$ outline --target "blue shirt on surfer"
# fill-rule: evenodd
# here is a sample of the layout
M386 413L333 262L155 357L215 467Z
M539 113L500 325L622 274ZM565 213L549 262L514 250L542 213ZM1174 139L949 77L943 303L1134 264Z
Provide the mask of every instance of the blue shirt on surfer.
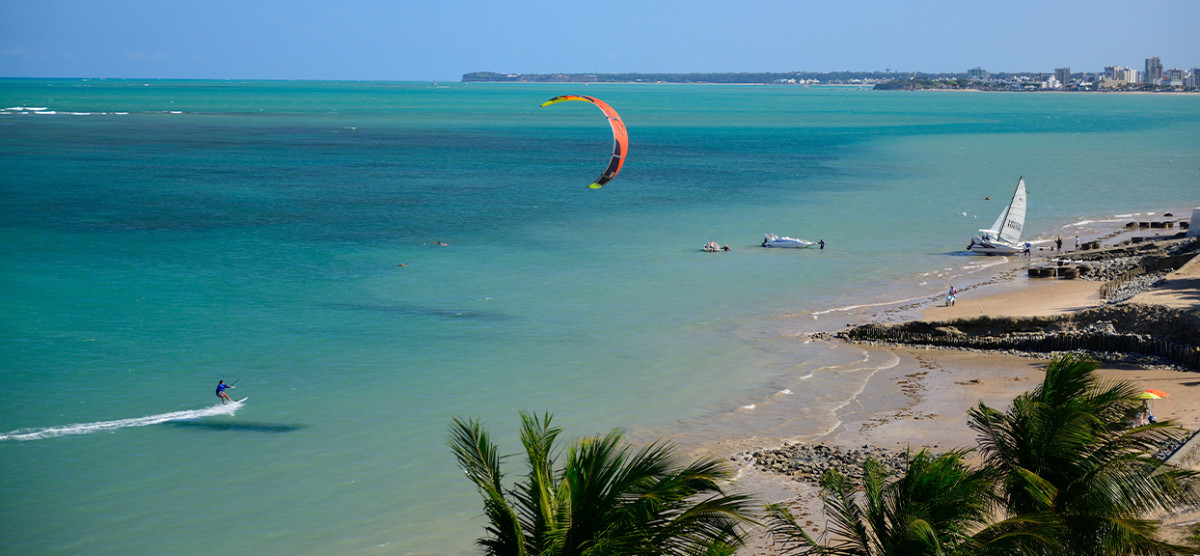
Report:
M232 401L228 395L224 392L228 388L234 388L234 386L225 384L223 380L219 380L216 390L216 394L222 401L223 406L228 402Z

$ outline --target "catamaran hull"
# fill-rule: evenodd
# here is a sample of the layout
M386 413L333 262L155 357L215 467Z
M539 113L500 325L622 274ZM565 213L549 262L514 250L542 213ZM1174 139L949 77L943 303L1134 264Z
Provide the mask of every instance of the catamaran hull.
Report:
M988 254L1011 255L1025 253L1024 247L1020 247L984 241L975 240L967 249L972 252L977 253Z
M1010 255L1024 253L1027 249L1019 243L1025 218L1027 198L1023 175L1019 180L1012 199L999 216L991 228L979 230L979 235L972 238L968 251L984 254L993 254Z

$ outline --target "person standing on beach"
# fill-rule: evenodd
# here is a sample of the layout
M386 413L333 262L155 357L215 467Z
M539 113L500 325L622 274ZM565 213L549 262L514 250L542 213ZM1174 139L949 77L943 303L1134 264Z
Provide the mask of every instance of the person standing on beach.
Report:
M1075 251L1078 251L1080 248L1080 240L1077 234L1075 237Z
M216 390L216 394L222 401L223 405L227 403L232 401L225 391L227 388L235 388L230 385L226 385L223 380L219 380Z
M1062 241L1061 237L1058 237L1055 242L1056 246L1056 252L1061 252Z

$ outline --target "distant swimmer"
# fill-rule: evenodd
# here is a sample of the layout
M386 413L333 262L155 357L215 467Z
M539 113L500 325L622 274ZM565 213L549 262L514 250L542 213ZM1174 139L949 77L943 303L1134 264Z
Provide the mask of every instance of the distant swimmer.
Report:
M216 389L216 394L222 401L223 405L229 402L232 402L231 398L224 391L229 388L234 388L234 386L225 384L223 380L220 380Z
M992 197L988 196L984 198L986 199L984 200L990 201Z

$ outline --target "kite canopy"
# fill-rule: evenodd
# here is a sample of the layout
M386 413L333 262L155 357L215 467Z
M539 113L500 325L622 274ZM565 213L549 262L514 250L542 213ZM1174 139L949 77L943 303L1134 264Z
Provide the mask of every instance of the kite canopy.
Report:
M612 129L614 142L612 156L606 169L589 187L595 189L600 188L614 178L620 170L624 162L628 146L628 134L621 118L613 108L603 101L590 96L568 95L555 97L541 104L541 108L565 101L578 101L589 102L600 108L608 119Z

